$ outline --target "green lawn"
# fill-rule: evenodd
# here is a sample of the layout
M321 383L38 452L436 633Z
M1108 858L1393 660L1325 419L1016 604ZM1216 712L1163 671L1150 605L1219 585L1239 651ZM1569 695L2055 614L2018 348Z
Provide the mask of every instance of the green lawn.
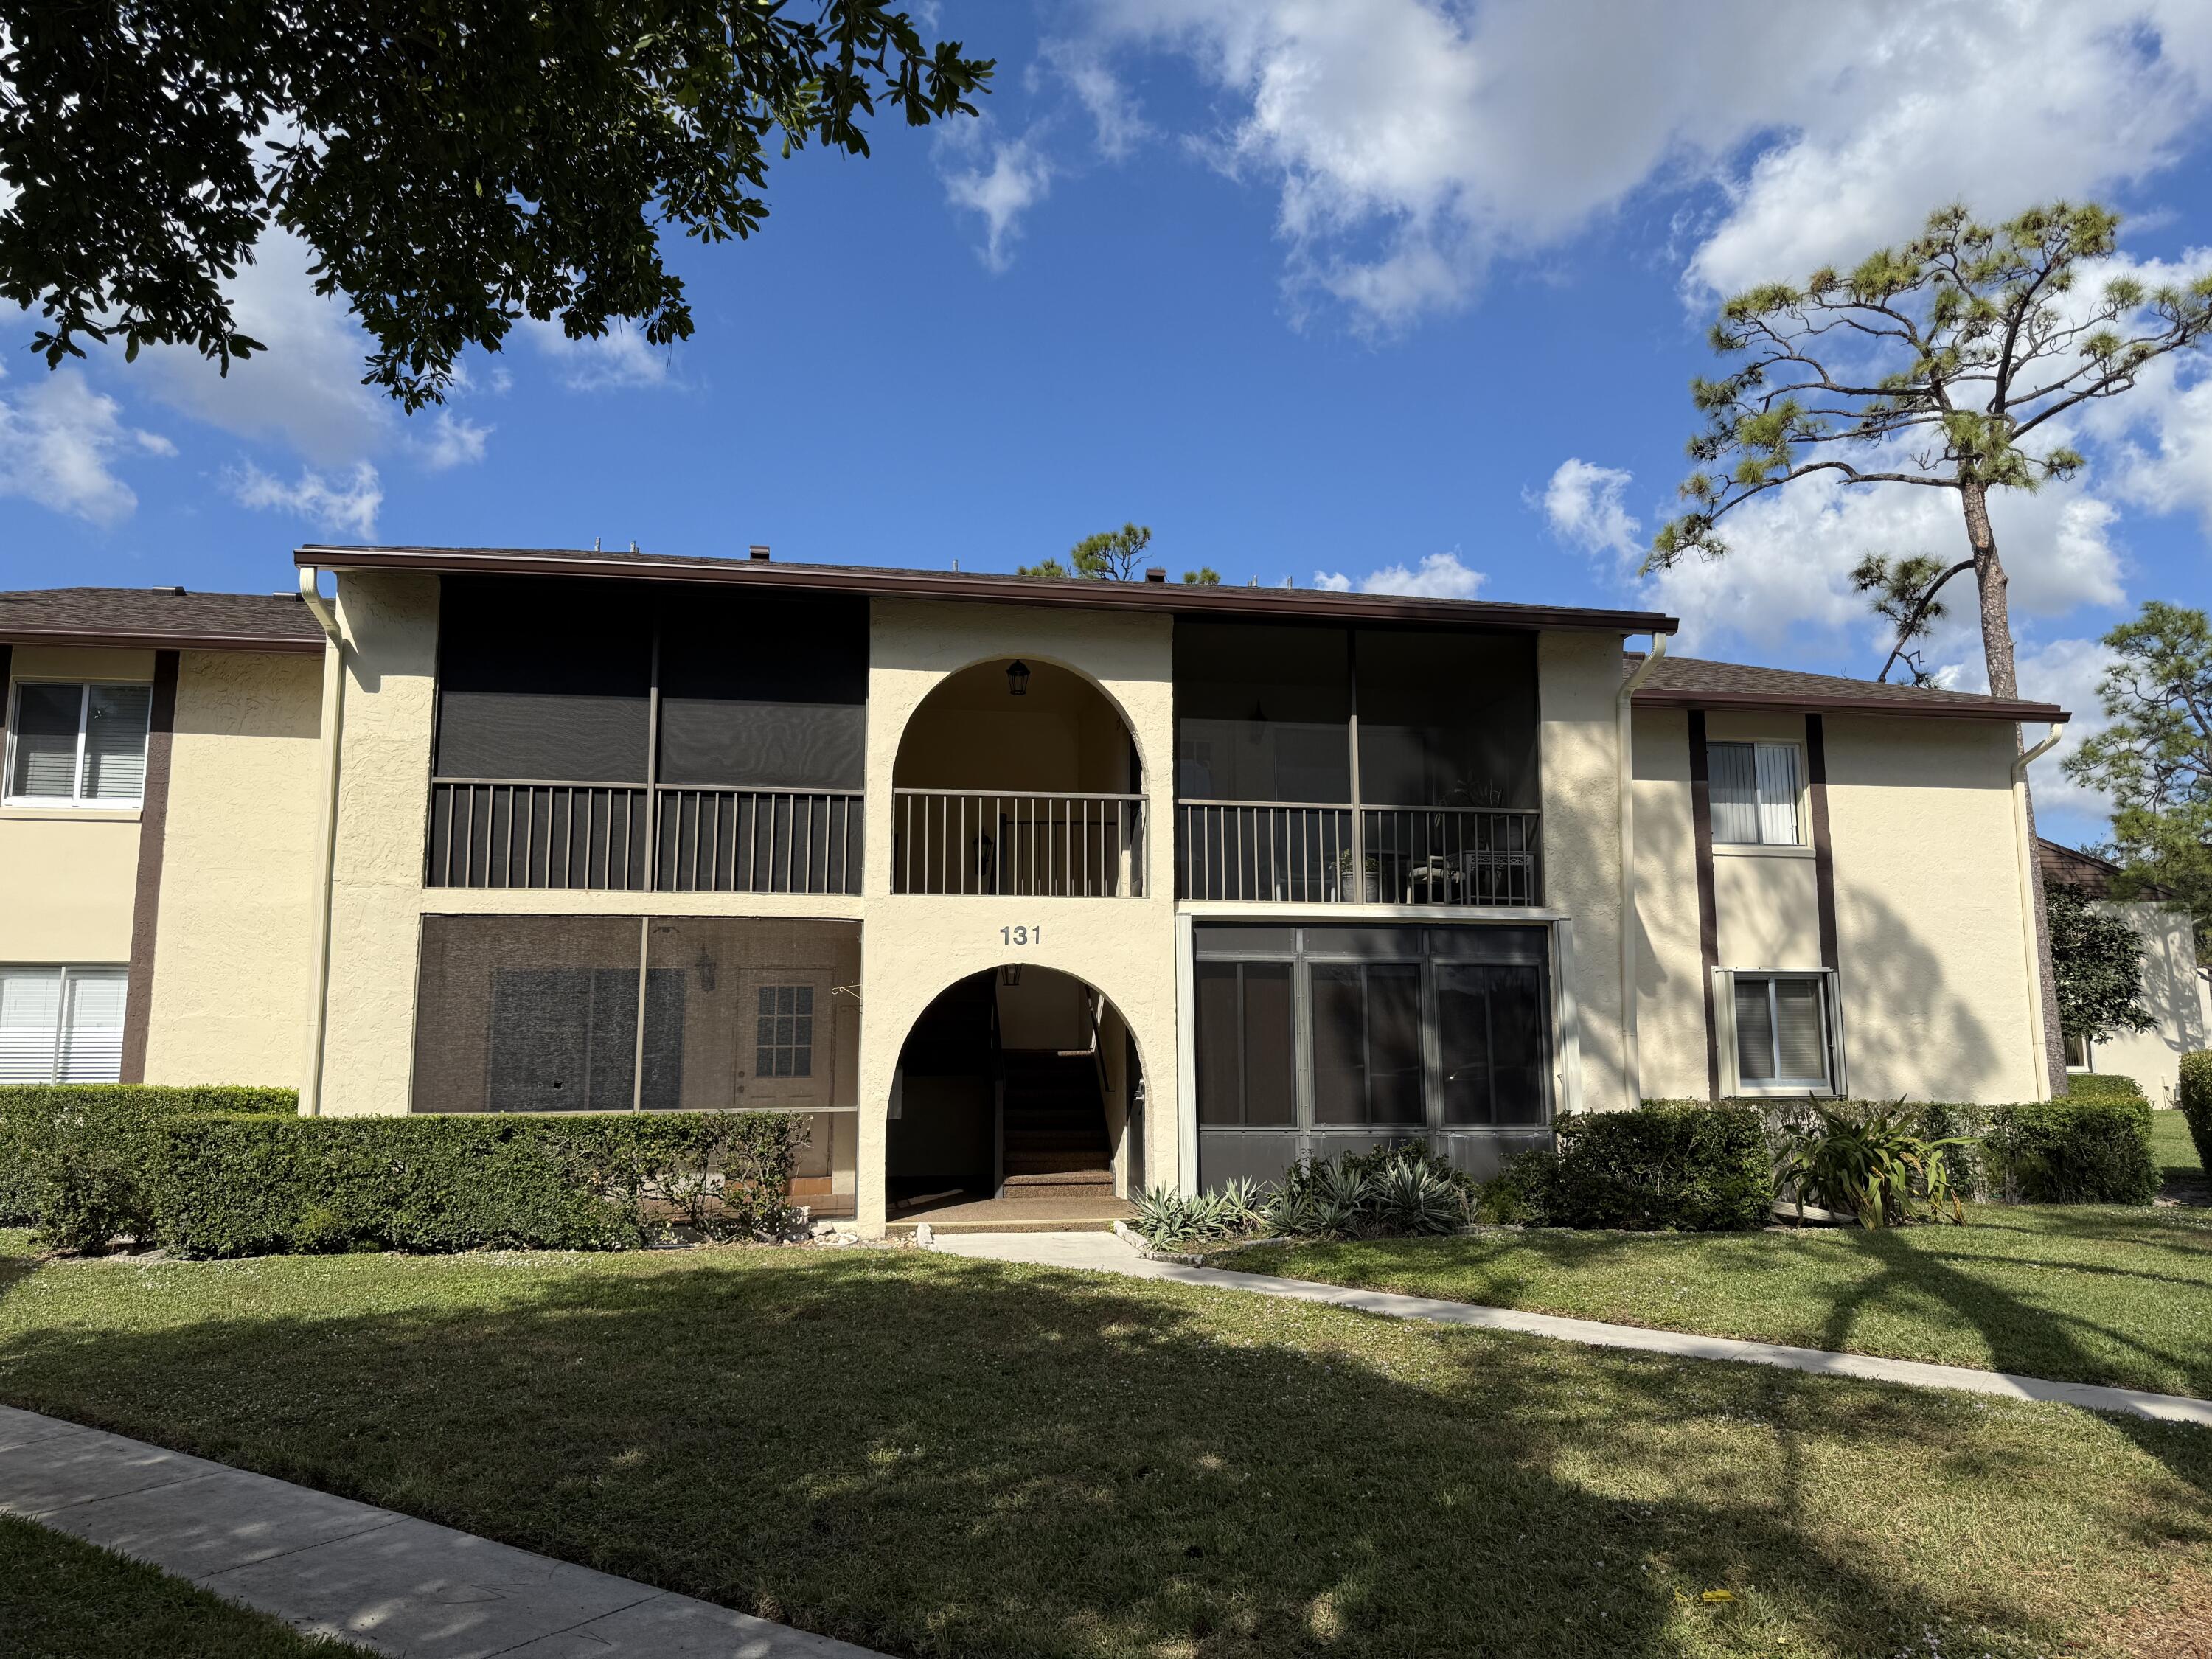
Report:
M2152 1113L2152 1146L2154 1161L2160 1167L2167 1182L2203 1182L2206 1175L2182 1113L2177 1109L2157 1109ZM2194 1195L2201 1200L2206 1196L2201 1190Z
M121 1659L122 1656L159 1656L159 1659L344 1659L364 1652L350 1645L303 1638L277 1620L232 1605L158 1571L23 1520L0 1515L0 1659Z
M2176 1425L1400 1322L1232 1293L897 1251L732 1249L626 1255L349 1256L204 1264L0 1262L0 1400L132 1433L902 1654L1213 1659L1218 1656L1870 1656L2171 1653L2212 1611L2212 1435Z
M1639 1325L1988 1368L2212 1398L2212 1212L2203 1209L1969 1206L1967 1226L1701 1235L1493 1231L1452 1239L1255 1246L1233 1252L1222 1266L1376 1289Z

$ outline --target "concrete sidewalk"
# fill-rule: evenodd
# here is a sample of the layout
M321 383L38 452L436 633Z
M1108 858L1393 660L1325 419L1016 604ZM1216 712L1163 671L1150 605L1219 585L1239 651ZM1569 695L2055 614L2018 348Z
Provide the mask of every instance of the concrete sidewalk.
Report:
M226 1600L274 1615L307 1633L341 1638L381 1654L434 1659L883 1659L872 1651L353 1501L29 1412L0 1407L0 1509L159 1567Z
M1521 1333L1601 1347L1653 1352L1680 1358L1762 1364L1806 1372L2065 1405L2212 1427L2212 1401L1949 1365L1707 1336L1331 1285L1316 1282L1147 1260L1114 1234L950 1235L934 1245L945 1254L1021 1263L1096 1270L1343 1307L1389 1316Z

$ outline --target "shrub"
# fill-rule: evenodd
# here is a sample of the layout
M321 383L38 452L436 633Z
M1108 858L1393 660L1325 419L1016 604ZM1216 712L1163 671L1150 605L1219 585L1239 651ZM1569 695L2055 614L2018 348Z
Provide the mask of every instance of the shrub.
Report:
M1778 1181L1824 1209L1855 1214L1863 1225L1872 1228L1921 1218L1963 1221L1963 1213L1951 1183L1945 1142L1927 1140L1911 1127L1916 1115L1899 1105L1870 1109L1814 1103L1815 1125L1790 1132L1789 1152L1778 1172Z
M2156 1197L2162 1182L2152 1153L2150 1106L2140 1098L2082 1101L2070 1098L1991 1108L1984 1143L1986 1160L2005 1197L2034 1202L2149 1205Z
M1559 1121L1557 1151L1536 1150L1517 1158L1483 1199L1484 1212L1547 1226L1699 1231L1751 1229L1767 1223L1774 1197L1772 1160L1760 1112L1741 1103L1649 1102L1631 1111L1579 1114Z
M2069 1074L2067 1098L2078 1101L2094 1100L2128 1100L2146 1098L2138 1080L2132 1078L2116 1074L2077 1073Z
M0 1224L28 1224L37 1218L39 1208L34 1186L42 1170L69 1184L76 1194L71 1201L90 1216L120 1201L114 1192L116 1139L156 1118L224 1112L288 1118L297 1114L296 1090L231 1085L32 1085L0 1086Z
M1264 1194L1249 1181L1236 1181L1219 1189L1188 1196L1159 1188L1140 1199L1133 1227L1155 1249L1184 1243L1235 1238L1266 1232L1288 1237L1328 1238L1433 1236L1459 1231L1469 1218L1476 1188L1466 1176L1417 1142L1322 1160L1304 1160L1285 1171L1280 1182Z
M2183 1055L2179 1064L2179 1103L2206 1176L2212 1176L2212 1051L2197 1051Z
M245 1114L59 1113L32 1158L36 1219L45 1241L60 1249L95 1249L121 1234L195 1257L382 1249L436 1253L483 1248L631 1249L681 1223L712 1237L769 1237L787 1228L794 1214L784 1194L800 1136L795 1118L773 1114L678 1114L284 1120Z

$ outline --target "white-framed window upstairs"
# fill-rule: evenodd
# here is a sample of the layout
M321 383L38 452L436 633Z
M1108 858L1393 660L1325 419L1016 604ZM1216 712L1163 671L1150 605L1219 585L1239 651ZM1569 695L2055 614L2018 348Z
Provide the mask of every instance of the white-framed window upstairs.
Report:
M1799 807L1801 769L1798 744L1784 742L1716 742L1707 745L1712 838L1717 845L1802 846Z
M120 966L17 965L0 965L0 1084L109 1083L119 1080L128 971Z
M26 680L15 683L9 714L4 799L7 805L129 808L140 805L143 793L152 690L149 684Z

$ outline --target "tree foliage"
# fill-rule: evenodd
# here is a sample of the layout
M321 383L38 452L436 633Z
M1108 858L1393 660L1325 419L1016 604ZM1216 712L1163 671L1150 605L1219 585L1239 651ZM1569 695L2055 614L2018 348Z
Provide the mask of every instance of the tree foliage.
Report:
M2109 725L2087 740L2065 764L2069 777L2110 797L2114 805L2112 853L2124 872L2118 889L2125 896L2154 884L2170 890L2191 910L2202 945L2212 949L2212 623L2205 611L2154 600L2146 604L2138 617L2112 630L2102 641L2116 655L2100 684L2100 700Z
M1688 509L1657 532L1646 568L1727 552L1721 520L1744 503L1799 479L1826 474L1851 485L1887 483L1947 489L1960 495L1978 578L1991 690L2017 695L2002 573L1985 505L1990 489L2033 488L2078 470L2083 459L2061 439L2062 418L2088 402L2126 392L2154 359L2199 343L2212 327L2212 276L2186 286L2149 287L2129 276L2110 278L2094 295L2076 292L2086 266L2115 252L2118 217L2100 206L2060 203L2033 210L1998 227L1978 223L1961 205L1938 210L1912 242L1876 252L1848 270L1823 267L1801 284L1771 283L1728 300L1711 334L1715 350L1735 362L1727 374L1693 381L1693 398L1707 425L1688 445L1696 469L1680 489Z
M1874 613L1889 623L1895 631L1895 643L1876 680L1885 682L1890 668L1902 660L1916 685L1928 684L1931 678L1914 643L1926 638L1948 611L1938 597L1941 589L1951 578L1972 568L1971 559L1946 567L1941 560L1925 552L1897 557L1869 551L1851 573L1854 591L1867 598Z
M0 299L44 316L32 343L51 366L118 337L130 358L149 343L185 342L223 368L264 348L238 329L224 286L274 225L307 244L318 293L343 293L374 343L365 378L411 409L441 399L467 345L496 349L517 319L558 319L570 338L599 336L628 319L655 345L690 337L696 325L683 283L662 263L664 228L712 244L760 228L769 159L815 143L863 156L879 102L916 126L974 109L994 68L949 40L927 45L908 16L878 0L817 0L812 16L793 15L791 0L604 0L528 7L493 0L368 0L354 5L161 0L95 6L79 0L0 0Z
M1067 564L1050 556L1035 564L1017 568L1017 575L1049 578L1075 577L1091 580L1133 580L1142 577L1141 560L1152 536L1152 528L1128 522L1119 530L1097 532L1081 539L1071 550ZM1186 574L1186 581L1205 580L1203 574Z
M2138 1031L2150 1029L2155 1022L2142 1002L2142 940L2122 918L2092 909L2088 895L2071 884L2052 880L2045 883L2062 1031L2067 1037L2097 1042L2118 1030Z

